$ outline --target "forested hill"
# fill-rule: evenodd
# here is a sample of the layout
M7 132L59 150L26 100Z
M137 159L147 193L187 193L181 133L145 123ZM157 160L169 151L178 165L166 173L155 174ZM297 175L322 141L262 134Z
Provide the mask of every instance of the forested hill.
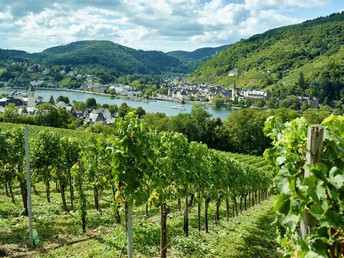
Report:
M39 53L35 53L31 54L23 51L13 50L0 50L0 57L2 62L14 61L19 62L37 63L48 67L57 65L58 66L64 65L76 68L95 68L119 76L128 74L157 75L165 73L189 73L193 71L195 66L192 64L184 62L161 51L149 51L137 50L108 41L88 40L90 41L78 41L65 45L49 48Z
M3 61L10 60L20 62L27 61L32 59L32 55L24 51L16 50L6 50L0 49L0 60Z
M265 32L240 41L224 49L202 65L189 77L192 82L211 82L230 86L236 79L237 86L245 88L266 88L273 90L284 88L295 94L300 93L312 94L318 91L322 94L321 98L328 96L333 99L338 99L340 93L343 89L344 61L344 12L325 17L314 19L300 24L282 27ZM300 73L302 74L301 85L299 85Z
M165 53L168 55L176 58L182 61L193 61L200 60L205 58L209 58L213 55L227 47L229 46L227 45L222 45L224 46L214 47L208 47L200 48L190 52L186 51L180 51L182 50L176 51L172 51Z
M110 72L117 74L160 74L166 72L183 72L182 63L177 59L169 56L162 52L156 51L149 51L137 50L130 48L108 41L101 41L94 40L90 41L80 41L71 43L67 45L60 46L47 49L42 52L34 55L36 58L46 65L65 65L80 66L102 68Z

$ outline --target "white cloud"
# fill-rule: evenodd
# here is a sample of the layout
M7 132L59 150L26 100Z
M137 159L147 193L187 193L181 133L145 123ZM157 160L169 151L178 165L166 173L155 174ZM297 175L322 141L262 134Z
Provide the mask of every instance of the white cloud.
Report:
M270 10L262 10L260 11L255 13L256 15L250 17L246 20L242 22L241 26L240 33L243 36L247 36L255 34L264 32L269 29L273 28L280 27L286 24L291 24L299 22L300 20L295 19L286 17L286 16L279 14ZM271 24L271 21L273 21L273 24Z
M4 12L0 12L0 21L3 20L4 20L12 19L12 15L11 14L8 10Z
M329 4L334 5L334 0L244 0L239 2L230 0L125 0L61 0L57 2L42 0L13 0L6 3L0 3L0 48L14 48L32 51L40 51L50 46L68 43L72 41L88 39L107 39L133 48L165 50L184 49L191 50L206 46L215 46L232 43L242 38L246 38L256 33L261 33L269 29L302 21L297 14L299 10L307 10L320 7L323 12ZM337 9L343 9L344 4L340 3ZM313 18L319 17L318 13Z
M325 7L323 6L325 6L331 2L330 0L301 0L303 1L297 0L285 0L284 2L284 6L292 6L304 8Z
M285 8L297 7L300 8L309 8L320 7L325 6L330 3L330 0L246 0L244 5L248 8L259 9L265 9L270 8L283 10Z

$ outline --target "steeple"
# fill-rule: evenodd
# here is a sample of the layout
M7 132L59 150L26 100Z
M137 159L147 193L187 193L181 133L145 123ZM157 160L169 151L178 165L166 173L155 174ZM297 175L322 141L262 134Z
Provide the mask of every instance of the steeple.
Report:
M30 92L35 92L35 88L31 85L30 85L28 90L28 94L32 93Z
M236 82L234 79L232 90L232 99L234 102L236 95L237 97L237 93Z
M35 90L33 86L31 84L29 87L27 97L28 95L27 106L29 108L34 108L36 104L35 101Z

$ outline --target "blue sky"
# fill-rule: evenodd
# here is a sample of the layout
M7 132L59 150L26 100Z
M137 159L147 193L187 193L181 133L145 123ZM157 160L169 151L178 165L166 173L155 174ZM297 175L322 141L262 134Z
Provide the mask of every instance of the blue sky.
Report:
M332 13L344 11L344 0L338 0L61 0L57 1L49 0L0 0L0 48L24 50L30 52L39 52L49 47L66 44L80 40L109 40L136 49L170 51L175 50L194 50L202 47L217 46L233 43L243 38L247 38L255 34L264 32L270 29L301 22L306 20L328 15Z

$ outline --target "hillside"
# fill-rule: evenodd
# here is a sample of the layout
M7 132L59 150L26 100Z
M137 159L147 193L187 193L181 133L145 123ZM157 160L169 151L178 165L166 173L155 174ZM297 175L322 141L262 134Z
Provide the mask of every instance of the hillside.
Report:
M332 99L339 99L344 85L343 79L344 71L344 12L293 25L270 30L262 34L255 35L245 40L240 41L223 50L202 65L189 77L190 81L198 83L203 82L222 84L231 86L234 80L239 87L246 88L263 88L272 91L286 91L286 94L301 94L314 95L323 100L326 96ZM237 72L238 76L229 76L231 72Z
M94 40L90 41L80 41L60 46L49 48L39 53L31 54L23 51L15 50L0 50L0 87L6 86L11 87L17 86L26 87L32 81L38 82L40 86L47 87L59 87L78 88L85 83L88 83L86 74L93 76L93 82L104 84L115 82L129 84L136 80L140 80L141 84L158 85L163 76L186 74L193 72L204 60L200 60L185 62L160 51L149 51L137 50L114 43L110 41L103 41Z
M205 58L209 58L213 55L227 47L229 46L227 45L223 45L225 46L213 47L215 48L208 47L197 49L193 51L190 52L186 51L180 51L182 50L176 51L172 51L165 53L168 55L176 58L182 61L193 61L200 60Z
M30 54L24 51L16 50L6 50L0 49L0 60L2 61L10 59L14 61L22 62L25 61L30 60L31 58Z
M211 47L200 48L190 52L186 51L184 51L178 50L165 53L169 56L176 58L182 62L187 69L184 69L190 73L194 71L213 56L215 54L228 46L229 45L225 45L223 46L211 48Z
M67 45L55 47L47 49L40 53L35 55L36 58L45 65L67 65L102 68L114 74L160 74L166 72L183 72L180 61L175 58L166 55L165 53L157 51L145 51L132 49L109 41L80 41L78 42L74 42Z
M69 66L80 69L92 69L94 68L108 72L116 76L120 76L129 74L148 75L157 75L169 73L182 73L187 74L192 72L209 57L224 47L214 48L206 48L198 49L192 52L178 51L167 53L159 51L149 51L137 50L108 41L88 40L90 41L79 41L68 44L49 48L39 53L31 54L23 51L15 50L0 50L0 56L3 68L5 62L28 62L32 64L37 63L46 67L57 66Z

